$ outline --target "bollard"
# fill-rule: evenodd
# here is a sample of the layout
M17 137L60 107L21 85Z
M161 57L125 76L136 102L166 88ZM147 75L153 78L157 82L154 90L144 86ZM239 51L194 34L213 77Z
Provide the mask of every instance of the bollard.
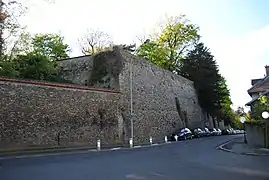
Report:
M178 140L178 136L176 134L174 137L177 142Z
M150 144L151 146L152 144L152 138L151 136L149 140Z
M133 141L131 137L129 140L130 149L131 148L133 147Z
M165 136L165 143L169 142L168 141L167 136Z
M97 150L99 151L101 148L101 141L99 140L97 140Z

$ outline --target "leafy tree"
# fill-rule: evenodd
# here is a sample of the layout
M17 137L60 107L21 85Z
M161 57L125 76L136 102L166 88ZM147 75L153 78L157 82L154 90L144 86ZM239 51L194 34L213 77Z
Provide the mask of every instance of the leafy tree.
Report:
M32 46L33 50L32 53L36 55L40 55L46 57L50 60L57 60L61 59L68 58L68 53L70 50L69 46L63 42L64 38L61 36L57 34L36 34L32 39Z
M55 61L51 61L46 57L41 55L37 55L29 53L30 54L25 55L21 55L17 56L14 60L15 68L21 78L33 79L42 80L54 80L57 76L56 62Z
M251 109L250 114L251 119L258 120L262 120L262 115L261 117L262 112L267 111L269 110L269 102L267 97L265 96L263 96L258 99L258 100L254 102Z
M183 15L173 17L168 17L166 23L162 29L161 27L161 32L154 36L151 41L149 40L144 43L138 48L136 53L137 55L145 58L163 68L174 72L177 70L181 60L185 54L186 54L199 38L198 31L198 27L190 23L188 19Z
M219 90L219 82L221 78L218 71L218 67L214 59L209 50L203 43L200 43L195 46L195 49L189 52L187 56L182 60L179 73L183 76L193 81L198 95L199 104L200 104L202 108L212 116L215 117L218 115L220 107Z

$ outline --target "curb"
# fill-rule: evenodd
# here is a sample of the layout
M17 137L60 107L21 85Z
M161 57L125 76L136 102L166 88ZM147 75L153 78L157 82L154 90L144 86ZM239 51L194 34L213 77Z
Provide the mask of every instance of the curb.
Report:
M177 141L173 142L169 142L159 143L150 144L138 145L131 147L133 148L127 147L122 147L106 148L99 150L96 149L98 148L89 148L73 149L69 149L64 151L64 149L59 151L57 151L57 149L53 152L54 151L49 152L43 151L27 152L27 154L8 154L8 153L0 155L0 160L22 159L25 158L41 157L50 156L66 155L79 154L85 154L89 152L97 152L95 153L101 152L105 152L123 150L132 150L136 149L153 147L170 144L179 142L181 141Z
M224 143L216 147L216 149L231 153L236 154L244 155L255 156L269 156L269 154L256 153L248 152L250 153L246 152L235 152L229 149L223 147L225 146L230 143L231 143L236 140L240 138L234 138L234 139L227 141Z

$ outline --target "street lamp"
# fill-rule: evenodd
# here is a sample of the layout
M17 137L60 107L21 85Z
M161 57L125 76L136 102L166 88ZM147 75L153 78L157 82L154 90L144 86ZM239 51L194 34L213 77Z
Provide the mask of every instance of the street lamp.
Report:
M269 113L267 111L264 111L263 113L262 111L262 115L263 119L268 119L269 117Z
M268 145L268 134L267 121L265 121L265 146L267 149ZM263 111L265 112L261 112L263 113L261 114L263 119L266 120L269 118L269 113L267 111Z
M130 74L130 114L131 118L130 116L131 126L131 139L133 143L134 132L133 121L133 86L132 71L132 57L129 64Z
M245 123L246 119L243 115L242 117L241 115L240 120L243 125L244 129L244 143L247 144L246 133Z

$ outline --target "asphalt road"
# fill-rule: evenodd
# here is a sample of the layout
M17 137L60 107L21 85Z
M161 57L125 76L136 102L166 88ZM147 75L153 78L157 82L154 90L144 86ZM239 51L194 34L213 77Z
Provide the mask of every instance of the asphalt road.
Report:
M109 152L94 152L78 153L66 155L35 157L18 159L0 160L0 180L124 180L128 179L155 180L209 180L213 179L222 180L269 180L269 156L251 156L239 155L219 150L216 150L216 146L227 140L234 138L234 136L220 136L218 137L210 137L185 141L147 148L142 148L130 150L121 150Z

